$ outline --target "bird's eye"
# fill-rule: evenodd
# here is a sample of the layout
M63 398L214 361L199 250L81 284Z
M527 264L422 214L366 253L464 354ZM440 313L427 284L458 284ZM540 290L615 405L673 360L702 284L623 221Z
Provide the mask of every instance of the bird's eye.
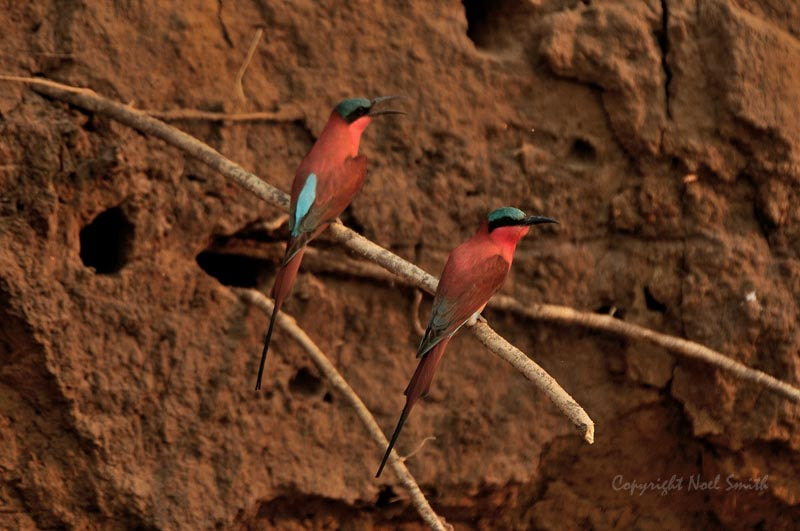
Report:
M360 106L355 109L350 113L349 118L353 121L368 114L369 110L369 108L368 107Z

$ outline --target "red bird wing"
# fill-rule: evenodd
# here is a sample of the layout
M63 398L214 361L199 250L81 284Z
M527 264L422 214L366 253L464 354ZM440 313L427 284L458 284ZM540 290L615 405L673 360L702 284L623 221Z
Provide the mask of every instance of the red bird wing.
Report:
M510 264L501 255L495 254L486 259L472 260L468 259L470 248L463 253L458 253L458 247L451 255L445 267L434 299L432 313L428 326L418 349L417 357L423 356L444 339L453 335L476 312L480 310L503 284L510 269Z
M342 164L315 172L301 167L292 187L290 214L290 228L292 232L287 243L286 253L283 260L284 266L304 246L319 234L343 212L361 188L365 177L367 158L362 155L355 157L348 157ZM308 180L313 173L317 182L313 200L308 209L297 219L298 202Z

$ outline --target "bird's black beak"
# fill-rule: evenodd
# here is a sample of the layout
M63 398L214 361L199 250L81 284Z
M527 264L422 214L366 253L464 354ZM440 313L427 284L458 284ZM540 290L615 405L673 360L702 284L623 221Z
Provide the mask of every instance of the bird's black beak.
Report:
M379 103L398 99L403 98L403 96L393 95L391 96L385 96L373 98L371 101L370 111L368 112L368 116L374 117L375 116L393 114L399 114L403 115L406 114L404 111L396 109L383 109L379 110L374 107Z
M547 217L541 216L529 216L520 221L519 225L524 225L528 226L533 225L547 223L551 223L560 224L557 220Z

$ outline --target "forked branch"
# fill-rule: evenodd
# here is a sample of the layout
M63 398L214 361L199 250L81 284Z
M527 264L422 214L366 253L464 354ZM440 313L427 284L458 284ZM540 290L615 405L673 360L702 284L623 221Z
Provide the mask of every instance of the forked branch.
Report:
M800 389L759 370L753 369L703 345L678 337L657 332L636 324L625 322L607 315L579 311L568 307L544 304L523 304L512 297L497 295L490 302L490 306L512 312L534 320L547 321L599 330L628 338L653 344L683 357L695 359L708 363L716 367L730 372L738 378L760 385L796 403L800 403Z
M322 374L347 400L356 412L359 419L363 424L372 438L380 448L384 448L388 445L388 441L376 421L367 407L327 357L298 325L295 320L282 311L278 316L277 324L283 328L307 352ZM431 528L444 531L446 527L442 520L434 511L425 497L416 481L401 458L393 450L393 457L390 461L390 465L410 495L412 503L423 519ZM243 299L263 310L267 316L272 315L273 301L256 290L248 289L242 289L237 291Z

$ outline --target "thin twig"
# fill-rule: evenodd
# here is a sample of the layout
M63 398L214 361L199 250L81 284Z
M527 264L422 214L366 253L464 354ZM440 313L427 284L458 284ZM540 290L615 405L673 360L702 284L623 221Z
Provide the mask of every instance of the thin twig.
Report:
M262 230L268 233L272 233L285 224L289 219L288 213L282 213L278 215L278 216L271 220L265 220L261 222L250 227L253 230Z
M236 76L235 81L235 86L240 99L242 102L246 102L246 97L244 93L242 83L244 75L254 55L263 34L263 28L258 28L255 34L245 59Z
M421 291L417 289L414 289L414 299L412 305L412 324L417 335L422 336L425 334L426 329L422 325L419 318L419 311L421 303L423 296Z
M4 81L24 83L42 87L49 87L61 92L96 95L96 93L90 89L72 86L56 82L43 78L37 78L0 74L0 80Z
M421 441L415 449L406 455L401 457L400 459L403 463L418 453L425 445L429 441L435 441L437 437L433 436L427 436Z
M204 111L196 109L175 109L166 111L156 110L142 110L142 112L154 118L169 121L179 121L183 120L190 121L234 122L250 122L254 121L277 122L292 122L305 119L305 114L297 105L289 104L274 112L263 111L255 112L231 113Z
M358 416L372 438L380 448L384 448L389 444L377 422L367 407L326 356L299 326L294 319L288 316L285 312L281 312L278 317L278 325L284 329L302 346L331 385L341 393L355 410ZM442 520L434 511L425 497L413 476L404 464L404 460L393 451L393 457L389 462L401 482L408 491L412 502L422 518L431 528L444 531L446 527ZM267 316L272 314L273 302L258 291L250 289L240 289L236 291L243 299L264 311Z
M300 107L294 104L286 104L276 111L264 111L240 113L230 113L206 111L195 109L176 109L164 111L160 110L138 110L146 115L163 120L191 120L214 121L243 122L248 121L291 122L305 119L305 113ZM103 98L90 89L66 85L46 79L7 75L0 74L0 81L16 82L30 84L43 89L41 92L56 99L65 100L53 94L46 94L46 88L50 88L57 92L64 93L81 94L90 97Z
M152 135L182 150L231 179L247 190L268 202L287 210L289 205L288 195L260 179L224 157L214 149L195 138L165 123L148 116L136 110L92 93L65 89L52 82L43 83L39 78L15 79L29 83L35 91L52 98L64 101L92 112L102 113L143 133ZM435 293L438 280L418 267L356 233L337 221L330 226L329 233L334 239L358 254L374 262L430 293ZM593 443L594 424L585 412L569 394L552 380L534 382L566 414L589 444ZM506 356L502 353L515 348L498 334L491 343L490 349L498 354L529 378L540 374L541 369L527 357ZM562 404L571 404L567 408Z

